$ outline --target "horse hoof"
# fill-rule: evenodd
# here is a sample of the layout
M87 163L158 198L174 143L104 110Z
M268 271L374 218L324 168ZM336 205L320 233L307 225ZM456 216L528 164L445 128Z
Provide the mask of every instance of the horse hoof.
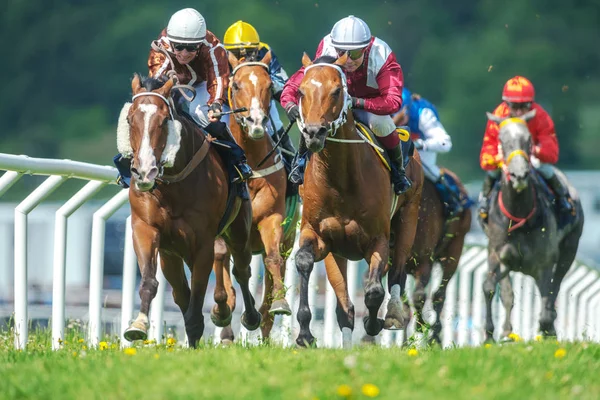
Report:
M290 307L288 303L285 299L280 299L282 300L277 300L273 302L269 311L270 314L275 315L288 315L286 316L292 315L292 312Z
M393 317L388 317L386 316L383 326L384 329L389 330L403 330L406 328L406 324L404 322L397 319Z
M215 304L211 310L210 317L215 326L223 328L230 324L232 319L232 314L229 306L227 305L226 305L229 314L227 318L223 319L220 318L219 311L219 307Z
M381 283L376 283L366 290L364 298L364 301L367 308L380 307L385 297L385 291Z
M251 320L252 321L248 321L248 315L245 311L241 317L241 322L242 324L247 330L252 331L258 329L261 323L262 317L260 313L259 313L255 310L254 309L252 314L256 314L255 315ZM253 320L256 320L256 322L252 323Z
M364 345L375 345L376 343L376 339L374 338L376 337L366 334L361 338L361 343Z
M141 324L134 322L127 329L124 333L123 336L127 341L132 342L136 340L147 340L147 328L140 326Z
M365 316L364 319L364 325L366 333L371 336L375 336L379 334L384 327L384 322L382 319L376 318L374 322L373 323L369 317L370 316Z
M311 335L312 336L304 337L300 337L300 336L296 339L296 343L297 347L305 348L309 348L316 347L315 338Z
M233 345L234 342L232 340L228 339L222 339L220 342L220 346L223 347L228 347L232 345Z

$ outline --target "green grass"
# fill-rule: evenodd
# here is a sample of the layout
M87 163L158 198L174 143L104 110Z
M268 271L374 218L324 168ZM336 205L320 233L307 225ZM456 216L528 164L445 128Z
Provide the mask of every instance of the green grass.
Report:
M567 399L600 399L600 345L583 343L567 344L553 342L537 343L519 343L511 345L444 350L421 350L415 354L407 349L367 347L357 348L351 351L315 349L299 350L266 346L247 348L238 345L227 348L205 347L193 350L172 346L139 345L133 354L127 354L114 343L107 343L104 350L88 349L77 335L72 335L59 352L50 351L48 334L33 336L26 351L14 351L10 334L0 335L0 398L89 399L261 399L339 399L344 392L351 392L347 398L368 399L362 392L364 384L371 384L372 395L379 390L378 399ZM564 357L556 357L557 349L564 349Z

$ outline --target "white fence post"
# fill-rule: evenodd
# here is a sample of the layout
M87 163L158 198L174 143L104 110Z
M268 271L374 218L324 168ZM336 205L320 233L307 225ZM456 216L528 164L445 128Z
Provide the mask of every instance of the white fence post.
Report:
M38 204L64 182L65 178L61 176L50 176L15 208L14 237L14 267L15 271L14 276L15 286L14 291L15 321L15 347L18 349L24 349L27 343L28 337L28 297L27 274L27 216Z

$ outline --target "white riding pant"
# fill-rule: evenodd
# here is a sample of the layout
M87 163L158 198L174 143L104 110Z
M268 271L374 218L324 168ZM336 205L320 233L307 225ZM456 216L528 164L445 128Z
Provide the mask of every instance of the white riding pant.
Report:
M210 122L208 118L209 105L207 104L210 98L210 95L207 90L206 82L202 82L192 86L196 89L196 97L191 102L187 102L182 98L184 109L187 104L188 112L197 123L203 128L207 126ZM221 122L228 124L229 120L229 115L221 116ZM227 104L224 104L222 111L229 111L230 109Z
M392 117L389 115L377 115L364 110L353 110L355 115L358 120L366 124L373 132L376 136L381 137L389 136L388 135L396 130L396 126L393 121Z

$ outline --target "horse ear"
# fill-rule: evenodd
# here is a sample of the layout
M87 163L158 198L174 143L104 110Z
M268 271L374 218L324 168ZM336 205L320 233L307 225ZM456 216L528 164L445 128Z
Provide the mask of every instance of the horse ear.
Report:
M134 95L141 91L142 89L140 78L140 76L136 73L133 78L132 81L132 94Z
M334 64L339 66L341 67L345 65L348 59L348 55L349 54L345 53L335 61Z
M535 117L537 110L535 109L533 109L529 111L521 116L522 119L526 121L527 121Z
M302 63L304 67L307 67L313 64L309 56L304 51L302 59Z
M265 54L265 56L259 61L262 63L269 65L271 62L272 58L272 54L270 50Z
M170 96L170 92L172 88L175 83L175 80L173 79L168 79L162 87L157 90L157 92L165 97L169 97Z
M232 69L234 69L238 66L240 62L238 59L232 52L228 51L228 60L230 65Z
M486 113L487 119L494 122L499 124L505 118L499 117L491 113L487 112Z

